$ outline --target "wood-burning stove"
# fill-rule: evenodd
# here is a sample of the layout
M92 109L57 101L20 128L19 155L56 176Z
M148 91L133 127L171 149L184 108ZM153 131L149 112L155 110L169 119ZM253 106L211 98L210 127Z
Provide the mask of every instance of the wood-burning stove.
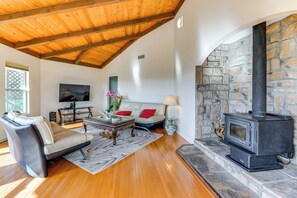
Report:
M277 155L286 154L289 156L293 151L293 119L289 116L270 114L268 114L264 117L256 117L249 113L237 113L233 114L225 113L225 140L230 143L230 156L227 157L231 159L248 171L259 171L276 169L283 168L277 162Z
M266 77L267 73L266 68L266 23L262 23L253 27L253 83L252 90L253 95L252 102L252 112L246 113L225 113L225 139L230 145L230 153L227 157L248 171L259 171L283 168L277 162L277 155L285 155L289 157L293 156L294 151L293 146L293 120L290 116L271 114L266 113Z

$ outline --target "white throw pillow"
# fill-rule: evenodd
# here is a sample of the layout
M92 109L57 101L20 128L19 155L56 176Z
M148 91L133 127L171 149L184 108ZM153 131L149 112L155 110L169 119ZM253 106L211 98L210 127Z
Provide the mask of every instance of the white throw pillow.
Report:
M22 125L34 124L37 128L38 129L43 140L44 144L53 144L54 142L53 134L51 130L44 120L42 116L35 117L19 116L17 117L16 117L14 121Z
M12 111L8 112L9 113L5 116L8 118L13 121L14 121L16 117L20 116L20 113Z

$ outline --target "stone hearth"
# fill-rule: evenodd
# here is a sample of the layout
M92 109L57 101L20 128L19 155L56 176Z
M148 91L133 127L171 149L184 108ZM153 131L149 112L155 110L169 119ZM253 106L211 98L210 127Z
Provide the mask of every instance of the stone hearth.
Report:
M281 198L279 197L288 198L295 198L297 193L297 166L293 164L285 165L283 169L277 170L260 172L252 173L247 172L229 160L225 157L229 152L229 146L221 142L220 142L218 138L207 138L203 139L197 140L195 142L196 149L197 147L200 151L196 154L202 153L209 158L210 162L215 164L209 166L215 166L219 165L219 168L215 168L214 171L221 171L225 172L231 175L238 180L241 184L245 186L255 193L258 197L267 198ZM228 181L226 184L229 188L233 189L233 186L228 184ZM201 166L199 160L196 166Z
M239 182L234 177L218 164L214 161L206 156L207 155L192 144L187 144L189 145L184 145L180 147L177 151L178 153L184 160L192 169L195 173L199 175L202 180L212 189L214 193L220 197L227 198L247 198L258 197L257 194L252 191Z

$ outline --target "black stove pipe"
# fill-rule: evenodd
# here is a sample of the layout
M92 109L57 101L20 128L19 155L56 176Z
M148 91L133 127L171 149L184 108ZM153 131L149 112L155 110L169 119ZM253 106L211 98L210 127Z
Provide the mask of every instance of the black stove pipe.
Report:
M252 79L252 115L258 117L265 117L266 115L266 107L267 85L267 70L266 66L267 62L266 57L266 22L264 22L253 27L253 69L252 74L253 72Z

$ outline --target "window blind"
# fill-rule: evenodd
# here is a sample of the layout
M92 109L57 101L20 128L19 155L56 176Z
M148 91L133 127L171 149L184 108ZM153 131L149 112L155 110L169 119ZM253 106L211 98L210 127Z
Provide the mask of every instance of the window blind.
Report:
M11 61L6 61L5 66L8 67L21 70L28 71L29 71L29 67L27 66L22 65L17 63L9 62Z

